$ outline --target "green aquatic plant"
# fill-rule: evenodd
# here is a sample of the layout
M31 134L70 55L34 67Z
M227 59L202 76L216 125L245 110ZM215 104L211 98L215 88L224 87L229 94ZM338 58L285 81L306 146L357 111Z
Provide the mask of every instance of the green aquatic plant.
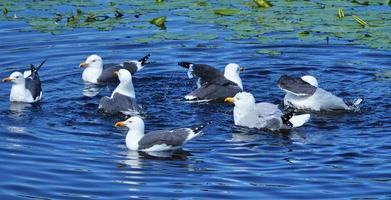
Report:
M363 1L353 0L349 2L360 5L367 6L369 5L369 2L367 1Z
M2 10L2 12L3 16L7 15L9 11L8 10L5 6Z
M345 17L344 10L341 8L339 8L338 11L338 17L341 18Z
M264 8L268 8L272 6L272 4L266 0L253 0L254 3L259 7Z
M162 16L160 17L155 18L151 20L150 19L150 23L155 25L163 29L166 29L165 22L167 18L166 16Z
M368 25L368 23L359 17L355 15L352 15L352 18L359 24L363 27L369 26Z
M214 12L217 16L218 15L226 16L238 14L240 11L239 9L229 8L222 8L220 9L215 9Z
M267 54L271 56L278 56L282 54L282 52L273 50L264 49L256 51L256 53L261 54Z
M391 0L351 0L347 1L333 0L324 1L306 0L302 1L290 0L272 1L273 6L268 1L256 0L234 0L226 1L186 0L164 1L164 3L147 3L135 0L101 1L86 0L66 1L53 0L49 1L8 1L0 0L1 9L8 15L0 15L0 20L17 21L24 21L30 26L24 27L22 31L36 30L42 32L58 33L80 28L89 28L106 31L119 27L134 30L145 30L153 28L146 19L153 19L148 21L165 30L165 19L153 18L157 15L171 17L182 17L184 23L205 25L218 29L217 33L224 33L224 40L241 40L245 39L252 42L264 44L276 44L288 41L298 41L306 43L324 43L326 37L348 43L366 45L370 47L391 49L391 42L389 38L389 26L388 22L391 17L389 9L384 7L385 2L389 4ZM152 36L156 32L152 32L141 39L150 42L157 42L163 40L173 40L184 37L181 32L168 32L162 37ZM359 13L359 17L346 18L346 12ZM270 4L267 9L262 4ZM202 30L203 34L208 34L206 30ZM204 40L212 39L216 37L208 37ZM199 35L194 38L201 38Z

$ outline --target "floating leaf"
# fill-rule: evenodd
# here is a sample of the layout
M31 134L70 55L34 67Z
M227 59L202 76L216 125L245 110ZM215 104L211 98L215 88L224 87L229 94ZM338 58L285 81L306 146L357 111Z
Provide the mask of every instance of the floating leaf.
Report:
M339 8L338 11L338 17L341 18L345 17L345 16L344 12L342 8Z
M2 10L4 16L8 14L9 11L8 10L5 6Z
M79 21L79 17L73 15L67 18L67 22L73 24L77 23Z
M120 18L124 15L123 14L121 11L117 10L115 10L115 16L116 18Z
M299 36L304 37L309 35L311 33L308 31L303 31L299 33Z
M273 50L262 49L264 50L260 50L256 51L256 53L261 54L267 54L273 56L278 56L282 54L282 52Z
M156 0L156 3L163 3L165 1L163 0Z
M240 12L240 10L239 9L225 8L221 8L223 9L218 9L214 10L214 13L218 15L226 15L226 16L230 15L234 15Z
M155 25L163 29L167 28L165 26L165 22L167 17L166 16L162 16L160 17L155 18L151 20L150 19L150 23Z
M359 24L364 27L368 26L368 23L359 17L355 15L352 15L352 18Z
M116 6L116 3L111 1L109 2L109 6L113 7Z
M266 0L253 0L256 4L258 7L264 8L268 8L272 6L272 4Z
M361 2L357 0L352 0L351 3L355 3L355 4L368 6L370 4L368 3L370 2L366 1Z
M61 14L57 13L53 19L55 22L58 22L62 20L63 18L63 16Z
M96 19L97 17L95 13L90 13L92 14L89 14L85 20L85 22L92 22L96 21Z
M209 6L208 2L202 1L200 2L196 2L196 5L199 6L205 7ZM391 1L391 0L390 0L390 1Z
M80 16L82 13L81 9L77 8L76 11L76 16Z
M387 3L390 7L391 5L391 0L388 0Z

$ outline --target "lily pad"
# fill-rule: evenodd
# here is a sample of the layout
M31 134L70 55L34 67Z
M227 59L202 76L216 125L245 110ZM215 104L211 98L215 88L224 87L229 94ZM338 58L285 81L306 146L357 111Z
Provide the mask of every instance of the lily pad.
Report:
M214 10L214 13L217 15L221 15L226 16L238 14L240 11L239 9L227 8L221 8L223 9L218 9Z
M264 49L256 51L256 53L261 54L267 54L273 56L278 56L282 54L282 52L273 50Z
M258 7L264 8L268 8L272 6L272 4L266 0L253 0Z
M166 16L163 16L155 18L151 20L150 19L150 23L155 25L163 29L166 29L165 24L165 22L167 18Z

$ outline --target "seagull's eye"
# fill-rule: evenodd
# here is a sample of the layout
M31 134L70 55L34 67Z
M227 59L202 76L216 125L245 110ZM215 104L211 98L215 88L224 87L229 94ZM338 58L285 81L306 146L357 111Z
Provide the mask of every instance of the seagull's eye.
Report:
M92 62L96 62L96 60L92 60Z
M19 78L19 76L15 76L15 78Z

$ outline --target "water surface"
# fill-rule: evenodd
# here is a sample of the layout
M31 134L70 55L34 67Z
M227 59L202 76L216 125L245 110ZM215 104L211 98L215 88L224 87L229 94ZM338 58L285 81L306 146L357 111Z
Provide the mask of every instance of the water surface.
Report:
M28 26L21 21L0 21L0 76L5 77L14 71L25 69L30 63L38 64L48 56L48 61L42 68L40 73L44 92L43 101L37 105L15 105L8 102L10 86L4 83L0 89L0 162L0 196L4 199L81 199L86 198L101 199L158 198L249 199L270 198L293 199L377 198L384 199L391 198L391 181L390 160L391 140L390 93L391 81L380 77L383 72L390 69L391 51L371 49L331 39L329 45L322 41L314 43L290 40L272 45L263 45L253 40L224 40L232 33L220 26L189 23L186 17L172 17L167 31L183 34L191 32L204 33L215 32L219 37L209 40L169 40L147 43L135 43L133 38L152 34L149 29L134 30L118 27L111 31L99 31L88 28L81 28L52 35L35 31L25 31ZM181 98L195 87L195 82L187 78L186 71L177 66L177 62L183 60L213 65L221 69L229 62L235 62L245 67L246 71L241 75L245 90L253 93L257 100L280 104L284 94L275 83L282 74L297 75L310 74L317 77L320 86L342 97L350 99L365 97L364 107L361 113L314 114L308 124L289 134L275 134L233 126L232 107L228 105L187 103ZM112 94L113 86L101 87L98 96L90 98L83 95L83 85L78 64L91 54L100 54L106 62L117 62L127 59L137 59L148 53L152 54L151 63L133 77L138 102L145 108L146 130L170 129L213 120L213 124L205 129L205 135L187 144L183 150L168 158L164 158L126 150L125 141L126 129L113 127L119 117L105 116L97 112L98 100L103 96ZM261 49L280 51L281 55L256 54Z

